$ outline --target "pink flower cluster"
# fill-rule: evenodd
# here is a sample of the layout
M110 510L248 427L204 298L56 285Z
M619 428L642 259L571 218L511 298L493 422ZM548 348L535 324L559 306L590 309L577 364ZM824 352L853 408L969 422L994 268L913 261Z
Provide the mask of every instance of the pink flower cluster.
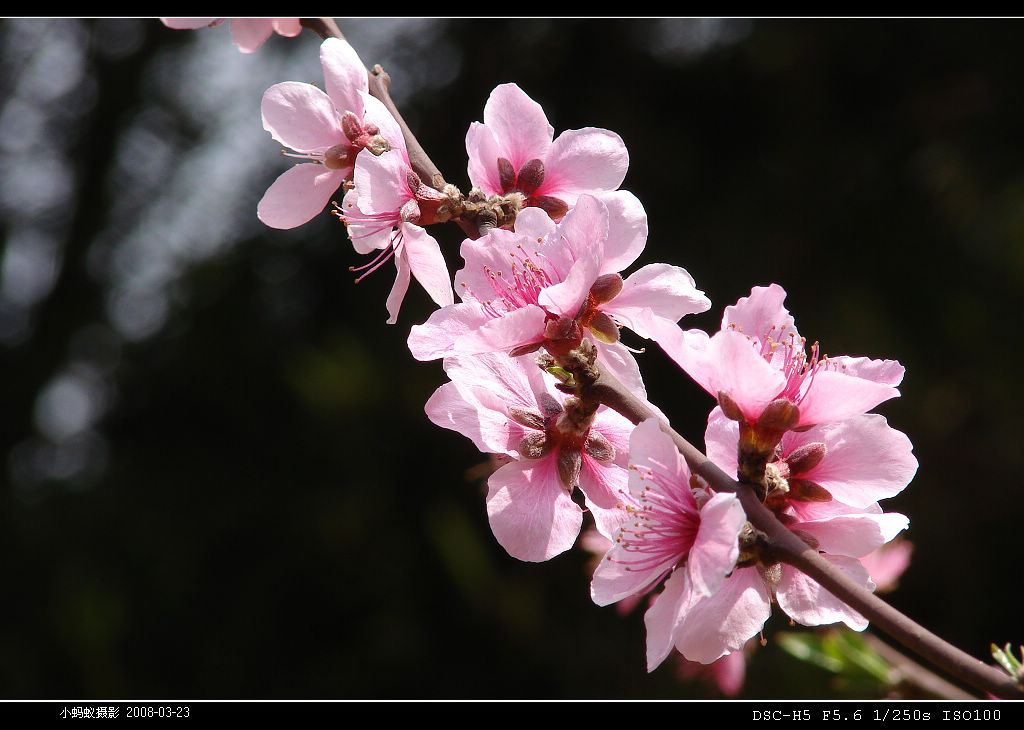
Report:
M700 331L678 332L665 349L702 386L719 397L709 418L706 435L707 456L726 472L753 477L763 502L783 523L830 562L867 589L875 589L864 562L909 525L905 515L883 512L877 501L899 494L918 469L908 438L867 409L896 394L904 369L894 361L819 356L816 344L809 355L783 303L785 291L774 285L757 288L726 311L721 331L710 337ZM691 477L680 458L673 465L668 455L672 443L655 428L642 423L632 435L663 442L657 469L648 455L631 444L630 463L641 474L661 474L649 484L630 481L632 497L645 488L646 505L636 513L642 518L625 523L592 583L593 600L603 605L649 589L667 574L663 589L646 614L649 671L655 669L674 647L688 660L708 664L738 650L762 629L774 603L794 622L812 626L841 622L858 631L868 622L803 573L760 554L752 525L721 527L717 564L702 556L698 567L708 589L695 593L692 564L699 540L673 560L655 561L652 555L667 555L668 538L687 532L677 525L694 522L693 502L680 496L690 490ZM705 528L703 514L696 535Z
M656 417L634 425L617 412L579 398L556 363L589 341L598 365L643 400L647 396L634 350L621 342L620 329L653 341L718 402L707 419L706 448L712 462L751 485L764 505L796 535L869 591L874 589L867 562L909 524L905 515L884 512L878 503L904 490L918 468L908 439L870 409L897 395L904 369L897 361L825 355L799 335L780 286L757 287L725 311L720 330L712 335L678 326L683 316L707 311L711 303L684 268L652 262L625 273L643 254L648 234L647 214L636 196L620 188L629 164L623 140L608 130L589 128L555 134L541 107L513 83L496 87L466 138L472 194L468 199L414 172L401 126L368 91L366 69L347 42L331 38L321 45L325 90L299 82L278 83L263 95L263 127L301 161L274 181L257 208L260 219L273 228L295 228L320 213L339 189L346 190L337 210L357 253L376 256L359 270L365 276L392 259L398 272L385 308L394 324L413 276L438 306L425 322L412 326L407 345L416 360L441 360L448 379L425 404L433 423L461 433L500 464L487 480L486 513L495 538L513 557L526 561L546 561L572 548L588 518L610 545L592 574L591 595L596 604L634 603L653 595L645 614L648 671L658 666L675 650L688 660L706 665L738 651L763 628L774 604L795 622L812 626L840 622L861 631L867 620L805 575L772 559L734 493L717 493L693 474ZM509 205L514 215L461 244L462 265L452 281L438 244L424 227L463 215L467 201ZM733 689L743 665L730 662Z

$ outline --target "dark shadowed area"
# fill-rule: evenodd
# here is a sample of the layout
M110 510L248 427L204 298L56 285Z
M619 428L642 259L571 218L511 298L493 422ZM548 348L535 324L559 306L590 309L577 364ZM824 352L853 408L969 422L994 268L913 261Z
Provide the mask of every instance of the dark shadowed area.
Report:
M273 37L253 55L237 52L227 27L173 31L154 19L0 19L0 300L0 453L0 693L5 698L694 698L719 696L701 684L680 682L672 661L645 672L643 616L595 606L589 598L589 554L579 548L540 565L518 562L493 541L484 509L483 457L467 438L429 423L422 405L445 378L440 364L413 361L404 339L434 306L414 283L397 325L385 325L391 266L355 285L349 267L363 263L331 214L288 232L269 229L256 219L256 203L288 163L260 121L260 96L278 81L322 82L317 36ZM394 100L445 177L467 192L465 134L495 85L514 81L543 106L556 132L593 125L617 131L630 151L625 187L640 197L650 218L648 246L636 265L663 261L687 268L714 306L683 325L716 330L724 308L759 284L780 283L800 330L826 352L898 359L908 368L899 398L877 409L913 441L920 468L912 484L884 507L908 515L915 558L890 600L922 624L976 656L987 657L989 643L1023 642L1017 541L1024 507L1024 330L1020 301L1024 286L1024 25L1019 21L599 20L339 19L339 26L368 66L379 62L392 75ZM828 672L785 655L773 635L791 628L777 609L749 663L745 698L872 697L863 687L842 694ZM683 435L700 446L712 400L653 345L639 358L649 393ZM459 229L435 230L453 274L459 267Z

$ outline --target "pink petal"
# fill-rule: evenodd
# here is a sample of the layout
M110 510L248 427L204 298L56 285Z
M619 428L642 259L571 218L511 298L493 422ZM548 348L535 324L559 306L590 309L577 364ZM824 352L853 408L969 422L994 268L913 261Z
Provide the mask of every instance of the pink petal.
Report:
M397 223L399 212L406 202L413 199L407 180L408 164L399 151L389 151L378 156L364 148L356 157L353 180L358 197L357 207L363 212L369 214L393 214Z
M636 271L627 278L619 295L601 308L624 323L643 337L652 339L652 333L643 332L643 311L648 310L653 314L674 323L686 315L707 311L711 305L710 300L696 287L693 279L685 269L667 264L649 264Z
M489 196L503 193L496 160L504 155L500 147L492 129L479 122L472 122L466 136L466 146L469 160L467 170L469 179L472 185L481 189L485 195Z
M461 303L442 308L431 314L426 323L412 327L408 341L409 350L417 360L427 361L455 354L455 341L460 337L484 324L490 319L477 303Z
M531 98L516 85L511 83L498 86L492 91L484 108L484 124L492 130L499 149L499 155L509 160L516 171L530 159L545 159L551 144L554 131L548 122L541 106ZM496 166L497 157L489 163Z
M798 425L802 426L841 420L862 414L886 400L899 396L899 391L892 386L867 380L826 369L815 372L806 393L799 402L800 416Z
M242 53L251 53L258 49L269 37L273 32L273 23L271 18L232 18L230 22L230 29L234 42Z
M516 217L514 229L516 233L531 239L541 239L555 232L556 226L547 213L537 207L527 207L520 211Z
M331 170L319 164L297 164L279 176L267 191L257 206L257 213L260 220L270 227L280 229L290 229L308 222L322 211L344 180L341 171Z
M276 141L297 152L323 152L333 146L347 141L341 129L337 111L330 99L324 92L310 84L295 82L283 82L270 87L264 94L261 107L264 130L268 131Z
M326 38L320 48L320 58L323 69L326 93L339 112L352 111L362 120L363 114L363 98L360 93L368 90L367 70L355 51L347 41L337 38Z
M625 145L618 135L608 130L595 128L563 131L552 144L545 161L546 175L538 194L558 197L573 206L579 194L615 190L620 186L628 169L629 159Z
M781 442L785 453L791 451L803 443L824 442L827 450L825 459L806 473L799 476L821 484L831 493L834 499L856 507L865 507L879 500L895 496L907 486L917 471L918 463L912 454L912 444L905 434L889 427L885 418L876 414L864 414L843 421L817 426L803 433L788 433Z
M422 228L411 224L402 224L402 257L407 260L413 275L436 304L443 307L454 303L450 276L443 256L437 241Z
M538 400L540 395L546 393L550 395L543 373L536 364L532 355L510 357L503 353L487 353L473 356L445 358L443 365L447 375L464 390L472 393L479 403L484 403L485 394L493 394L494 399L492 407L506 417L508 406L517 406L528 410L539 411ZM557 392L551 396L560 402L566 397Z
M869 625L866 619L807 576L794 568L784 565L776 596L780 608L791 618L798 623L809 626L825 625L842 622L855 631L861 631ZM862 564L853 558L839 556L823 555L823 557L869 591L875 588Z
M509 419L486 409L479 408L474 400L466 396L456 383L448 382L438 388L426 402L425 411L428 417L434 424L460 433L471 439L478 449L484 452L494 452L493 443L507 444L509 440ZM499 453L508 451L504 449L497 449Z
M587 300L591 288L599 275L602 261L600 247L593 247L580 253L576 261L563 281L543 289L538 296L538 302L550 312L572 318L576 317Z
M819 550L834 555L840 555L860 559L888 542L908 526L909 520L905 515L895 513L836 516L822 521L796 523L791 527L809 533L819 541Z
M604 204L594 196L587 195L581 197L574 207L565 215L557 227L558 234L574 257L579 257L583 252L597 248L601 253L600 258L603 265L603 252L609 229L609 213Z
M660 665L673 649L675 629L683 619L683 615L690 602L690 588L686 571L677 569L665 582L664 589L654 600L644 617L647 637L647 671L651 672Z
M401 304L408 290L411 274L409 263L406 257L397 252L393 258L397 268L397 273L395 281L386 301L386 308L389 314L386 324L396 324Z
M534 305L527 306L486 322L476 329L458 337L455 342L456 353L467 354L478 354L487 352L504 351L541 342L544 338L544 326L547 316L543 309Z
M905 369L897 360L880 360L863 357L838 356L828 358L835 368L848 375L893 386L898 386L904 377Z
M709 414L705 437L706 454L711 461L729 475L736 475L738 466L737 451L739 436L739 426L737 422L727 418L718 405Z
M603 606L612 604L634 595L640 594L672 567L671 560L650 570L637 570L629 568L630 554L617 546L613 546L595 570L591 585L591 598L598 605Z
M620 495L628 489L629 472L624 465L620 466L610 463L597 462L588 455L584 454L579 480L579 486L584 493L588 501L598 508L604 510L615 510L621 500ZM627 454L617 449L616 457L621 455L624 463ZM606 534L608 530L601 530Z
M738 537L747 519L736 495L721 493L716 495L700 509L700 524L697 537L687 559L686 568L695 596L709 596L719 589L726 577L734 568L739 555Z
M785 382L783 375L764 360L753 348L745 336L733 331L720 331L708 340L702 331L681 331L669 341L659 335L658 343L695 381L716 398L720 390L726 392L735 400L749 420L755 421L763 410L783 389Z
M682 623L675 629L675 647L689 660L709 664L724 655L742 649L747 640L759 632L770 614L770 600L763 580L755 567L737 568L714 594L697 602L689 608Z
M478 239L464 239L459 252L465 262L464 267L455 274L455 287L458 292L468 291L476 298L482 301L487 301L497 296L492 272L509 272L513 263L510 252L520 253L517 248L523 240L522 235L501 229L495 229Z
M360 92L364 109L363 121L365 126L372 124L376 125L379 130L378 134L388 141L392 151L399 151L406 163L406 167L410 167L409 163L406 143L400 126L382 102L365 92ZM429 180L423 182L429 184Z
M635 195L627 191L600 192L596 197L607 207L609 232L604 249L604 265L602 273L619 272L631 265L642 252L645 246L648 234L648 222L646 213L642 205Z
M792 317L783 305L786 295L785 289L776 284L765 286L753 287L749 296L739 299L736 304L725 308L722 321L721 329L726 330L732 327L737 331L750 336L760 338L770 334L773 340L777 342L791 333L798 334Z
M491 476L488 482L487 511L492 530L499 543L516 559L533 562L545 561L573 546L581 528L583 515L581 509L574 503L558 480L553 458L547 457L538 460L513 462L502 467Z

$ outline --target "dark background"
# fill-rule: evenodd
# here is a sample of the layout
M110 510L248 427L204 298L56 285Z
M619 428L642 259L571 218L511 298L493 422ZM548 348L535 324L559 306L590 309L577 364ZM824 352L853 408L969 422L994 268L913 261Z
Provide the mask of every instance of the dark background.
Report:
M389 268L354 286L348 267L362 262L329 214L293 231L268 230L255 217L256 202L286 164L259 120L260 95L279 80L322 82L317 36L273 37L252 56L237 52L226 27L174 32L154 20L0 20L0 374L0 450L0 693L7 698L652 698L716 696L677 679L670 662L646 674L642 616L594 606L588 596L587 554L577 550L540 565L509 558L489 534L480 480L466 474L484 460L466 437L431 425L422 404L445 379L439 363L415 363L404 344L410 326L428 317L432 304L414 283L397 326L385 326ZM338 20L366 64L382 63L394 78L393 97L447 180L467 191L464 137L495 84L514 81L542 105L556 131L595 125L621 134L632 158L625 184L648 209L651 236L638 265L662 261L686 267L713 302L712 311L683 323L715 331L723 308L758 284L781 283L801 332L829 353L895 358L908 367L901 398L877 409L913 441L920 468L909 488L884 506L910 516L914 561L890 601L933 631L982 658L990 643L1021 642L1019 548L1024 491L1021 294L1024 289L1024 27L1019 21L907 20ZM829 674L785 656L771 637L789 626L777 610L750 665L745 698L833 697ZM655 347L640 359L652 399L699 445L711 400ZM436 230L453 272L458 268L458 229Z

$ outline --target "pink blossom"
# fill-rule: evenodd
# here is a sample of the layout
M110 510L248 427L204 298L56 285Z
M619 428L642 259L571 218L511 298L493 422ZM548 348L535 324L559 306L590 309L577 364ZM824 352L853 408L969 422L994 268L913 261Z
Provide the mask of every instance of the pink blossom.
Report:
M798 408L798 418L788 426L794 428L844 419L867 411L883 401L899 395L897 388L905 370L897 361L845 356L829 357L822 354L816 342L808 350L789 313L784 307L785 291L777 284L764 287L753 287L751 294L725 310L720 331L710 337L700 330L671 332L659 341L669 355L702 387L721 401L723 394L735 404L741 415L748 423L755 424L770 403L781 401Z
M465 434L481 451L510 455L514 460L495 471L488 480L487 511L490 525L498 542L515 558L539 563L571 548L580 532L584 513L572 497L577 486L600 531L609 536L621 520L617 497L627 484L626 456L632 424L614 411L601 406L589 420L579 412L580 401L553 388L554 379L542 372L529 356L514 358L494 353L475 356L445 358L443 367L452 381L441 386L430 398L424 410L433 423Z
M357 154L365 149L378 154L393 148L405 149L405 143L399 126L381 102L368 94L367 71L347 41L328 37L321 46L320 56L325 78L325 92L312 84L293 82L278 83L265 92L262 104L263 127L279 142L295 152L288 155L306 161L286 171L272 184L258 205L258 217L269 226L281 229L290 229L306 223L321 212L341 185L351 179Z
M607 129L591 128L564 131L554 140L554 132L541 106L514 84L503 84L494 89L485 105L483 123L472 123L465 139L469 158L468 174L472 184L489 196L518 192L524 196L526 205L540 207L557 221L574 205L581 194L596 194L617 189L624 179L629 163L627 150L620 137Z
M891 495L899 492L914 474L917 464L903 435L888 428L881 416L865 415L844 423L815 427L801 433L786 433L780 441L766 470L764 503L793 531L819 551L823 557L869 591L876 587L860 560L894 538L909 523L904 515L883 512L876 502L865 504L870 495ZM676 634L676 648L688 658L707 664L736 649L757 632L770 615L772 600L795 622L812 626L841 622L858 631L867 627L866 619L800 571L785 564L760 564L756 554L744 559L718 592L695 605L682 629ZM740 426L716 408L711 415L706 436L708 457L726 471L736 470ZM881 465L893 471L890 477L870 461L875 448ZM856 489L856 471L864 473L865 490ZM838 501L837 496L852 500L857 506Z
M242 53L251 53L258 49L270 36L273 32L289 37L298 36L302 30L299 18L231 18L230 29L234 42ZM164 25L173 29L193 29L218 25L223 22L225 18L160 18Z
M630 459L629 496L624 495L626 508L633 516L618 529L614 545L595 571L591 586L592 599L599 605L607 605L648 590L667 576L662 593L655 599L646 614L648 671L652 671L667 657L676 641L676 635L691 622L690 610L717 591L734 568L739 554L739 535L745 523L745 516L736 495L724 493L711 496L700 505L691 490L689 469L669 437L662 432L656 419L649 419L636 426L630 438Z
M411 168L404 148L398 148L378 155L364 149L356 158L353 189L346 194L338 215L348 228L349 235L357 252L365 254L381 251L369 264L351 270L362 272L357 282L377 269L390 258L394 258L398 273L386 305L389 315L388 324L395 323L412 275L416 278L436 303L443 307L454 303L449 273L438 243L418 223L428 224L442 199L440 192L423 184Z
M658 337L686 314L705 311L711 304L684 269L664 264L647 264L623 281L618 271L633 262L646 241L646 216L636 199L627 194L604 200L581 194L575 207L557 224L536 208L520 212L515 231L496 229L477 240L466 240L460 249L466 265L456 275L456 290L463 302L435 311L425 324L413 327L408 344L415 358L426 361L447 355L504 351L518 354L544 347L556 355L577 347L588 330L598 347L599 361L631 389L643 388L633 355L618 340L618 326L625 325L644 337Z

